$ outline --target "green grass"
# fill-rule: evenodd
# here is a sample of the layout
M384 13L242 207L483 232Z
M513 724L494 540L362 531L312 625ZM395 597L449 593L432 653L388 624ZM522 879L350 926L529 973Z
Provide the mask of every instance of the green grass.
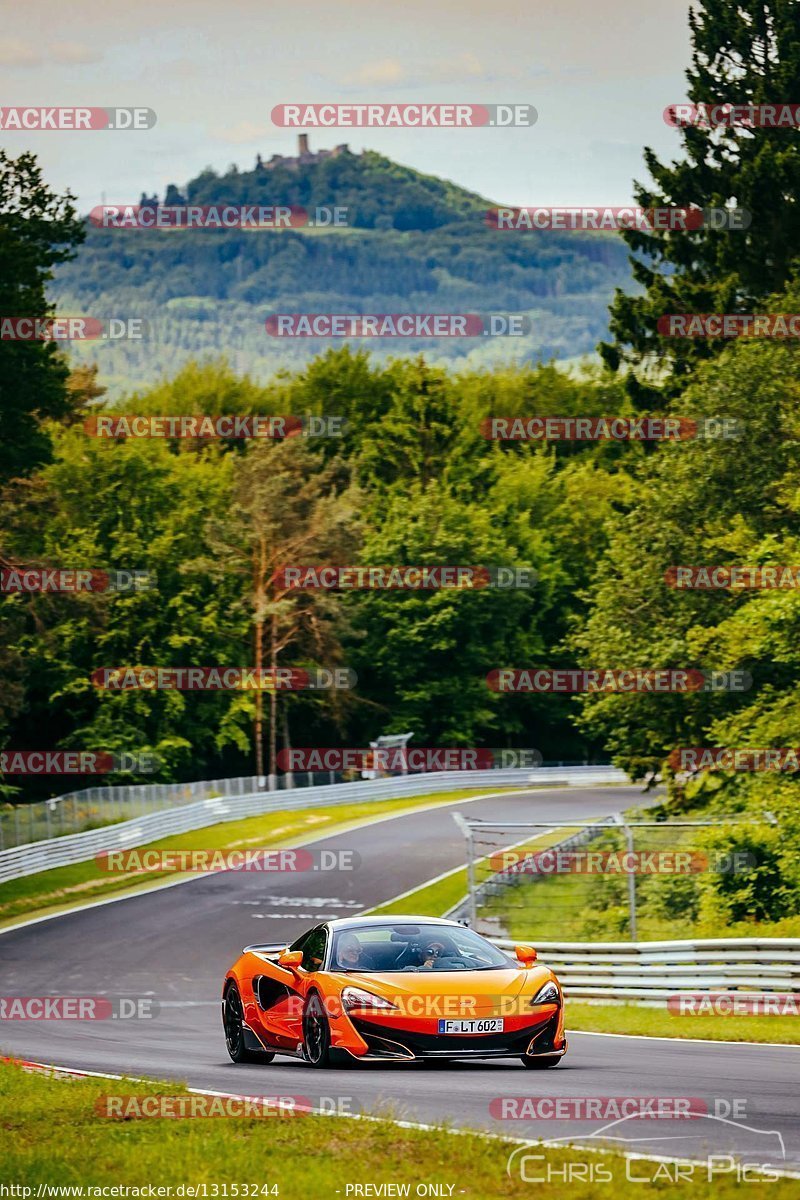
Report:
M567 999L565 1010L568 1029L587 1031L680 1038L698 1038L714 1040L766 1043L787 1043L800 1046L800 1016L773 1016L681 1015L668 1012L666 1008L647 1008L632 1004L612 1005L595 1005Z
M95 1104L108 1094L176 1096L185 1090L179 1085L88 1079L63 1079L25 1072L16 1064L0 1062L0 1124L5 1135L1 1181L34 1189L40 1185L96 1187L170 1187L206 1187L206 1197L243 1194L242 1186L276 1185L280 1200L345 1197L348 1184L409 1184L411 1197L420 1183L445 1185L444 1194L476 1200L503 1200L542 1195L548 1200L565 1196L642 1198L641 1185L625 1181L625 1162L617 1155L602 1156L604 1170L614 1173L611 1183L565 1185L562 1177L536 1187L506 1174L506 1163L513 1144L469 1134L455 1136L443 1127L432 1131L401 1128L386 1121L356 1121L334 1117L205 1118L185 1119L112 1119L96 1114ZM733 1200L740 1187L730 1175L707 1183L702 1171L690 1193L699 1200ZM577 1150L542 1148L549 1166L562 1169L567 1162L597 1164L601 1156ZM779 1180L768 1187L772 1200L786 1200L797 1195L797 1181ZM650 1188L667 1200L676 1194L670 1182L657 1182ZM637 1175L646 1169L640 1161Z
M277 812L214 825L149 843L147 848L164 850L269 848L301 843L308 839L348 828L379 816L388 816L432 804L447 804L485 794L487 789L470 789L400 799ZM72 907L134 888L140 889L181 876L178 872L132 872L111 876L91 860L26 876L0 885L0 928L24 916L29 917L47 913L63 907Z
M377 915L411 912L416 914L441 917L466 896L468 889L467 867L463 867L450 872L443 879L423 885L403 898L393 900L370 911ZM564 836L565 830L552 830L529 840L515 849L515 853L523 854L530 849L540 850L561 840Z
M377 915L403 913L412 913L416 915L441 916L455 906L467 893L467 872L465 868L458 868L439 881L421 886L403 898L394 900L369 911Z

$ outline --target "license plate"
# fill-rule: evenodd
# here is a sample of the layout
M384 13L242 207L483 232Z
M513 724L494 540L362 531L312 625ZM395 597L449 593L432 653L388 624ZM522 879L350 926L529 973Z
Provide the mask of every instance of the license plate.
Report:
M462 1020L440 1019L438 1023L438 1033L443 1034L481 1034L502 1033L504 1029L504 1019L499 1018L491 1019L476 1019Z

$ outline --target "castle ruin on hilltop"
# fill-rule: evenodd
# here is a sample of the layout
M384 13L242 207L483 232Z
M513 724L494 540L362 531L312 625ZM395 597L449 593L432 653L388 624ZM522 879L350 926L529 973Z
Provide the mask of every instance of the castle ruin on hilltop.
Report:
M317 163L327 158L336 157L349 152L348 144L340 144L329 150L323 149L315 153L309 150L309 134L298 134L298 153L297 157L286 156L277 154L272 155L268 162L264 162L259 153L256 159L256 170L270 170L280 166L296 170L302 165Z
M326 159L351 153L348 144L340 144L329 150L323 149L315 153L310 152L308 134L300 134L298 138L298 153L296 157L274 154L268 162L264 162L260 154L256 156L255 171L265 171L283 167L297 171L301 166L318 163ZM187 203L187 199L174 184L169 184L165 194L164 205L179 205ZM139 208L157 208L159 204L158 195L154 194L149 197L143 192L139 204ZM236 172L236 167L230 169Z

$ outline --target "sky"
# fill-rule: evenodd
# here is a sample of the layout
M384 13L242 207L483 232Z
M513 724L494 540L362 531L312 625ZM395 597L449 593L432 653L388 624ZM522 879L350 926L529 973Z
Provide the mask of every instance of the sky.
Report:
M347 142L354 153L369 148L422 172L445 177L496 202L518 205L621 205L632 200L632 180L646 180L641 148L648 144L664 160L680 154L679 134L663 122L663 108L685 98L689 46L685 0L508 0L492 4L477 0L309 0L286 6L265 0L138 0L134 5L67 0L56 6L40 0L0 0L0 72L3 106L139 106L156 110L156 127L137 131L0 131L0 145L11 155L30 149L39 156L48 186L76 194L81 212L101 203L137 202L141 191L163 195L167 183L183 184L208 166L222 172L232 163L249 170L257 155L296 154L297 132L272 125L271 109L282 102L527 103L538 109L535 126L506 129L309 129L312 150Z

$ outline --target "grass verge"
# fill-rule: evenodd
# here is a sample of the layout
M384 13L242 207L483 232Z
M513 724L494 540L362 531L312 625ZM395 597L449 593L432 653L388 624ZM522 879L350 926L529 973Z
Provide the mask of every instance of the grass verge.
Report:
M681 1015L668 1012L666 1008L647 1008L632 1004L614 1005L597 1005L567 1000L565 1008L568 1029L596 1032L681 1038L698 1038L714 1040L800 1045L800 1016Z
M468 887L467 867L456 869L440 879L423 885L411 893L370 910L375 915L390 915L395 913L412 912L422 915L442 917L467 895ZM529 850L540 850L556 843L564 837L565 830L552 830L525 841L514 849L514 855L523 855ZM476 869L486 862L485 858L476 861Z
M443 794L435 793L411 798L314 808L297 811L286 810L214 825L149 843L146 849L187 850L198 848L227 850L277 847L297 844L324 834L339 832L380 816L389 816L431 805L444 805L485 794L485 790L476 788ZM131 889L142 890L182 876L179 872L131 872L112 876L90 861L41 872L0 884L0 928L21 918L47 915L61 908L70 908Z
M180 1086L92 1079L67 1079L29 1073L11 1062L0 1062L0 1121L6 1135L2 1170L3 1182L32 1189L21 1198L48 1196L47 1188L82 1188L84 1198L92 1197L89 1187L171 1188L170 1196L229 1197L279 1196L283 1200L377 1194L414 1195L418 1184L438 1184L442 1191L426 1193L473 1199L530 1197L531 1183L507 1176L506 1163L513 1145L470 1134L455 1136L444 1127L431 1131L402 1128L387 1121L365 1122L318 1116L223 1119L112 1119L99 1115L94 1106L108 1094L177 1096L184 1091ZM575 1150L542 1148L554 1182L538 1184L536 1193L552 1200L565 1194L564 1164L588 1162L596 1172L599 1163L612 1177L610 1182L569 1183L570 1196L641 1198L640 1184L626 1181L625 1160L615 1155L600 1156ZM733 1200L739 1188L733 1175L706 1182L702 1171L691 1192L699 1200ZM786 1200L797 1195L797 1181L778 1180L768 1189L773 1200ZM664 1165L637 1163L636 1174L664 1172ZM357 1185L396 1185L381 1192L352 1189ZM674 1194L674 1187L668 1181L653 1184L662 1195ZM546 1164L537 1160L534 1167L540 1175ZM53 1196L82 1194L54 1191Z

